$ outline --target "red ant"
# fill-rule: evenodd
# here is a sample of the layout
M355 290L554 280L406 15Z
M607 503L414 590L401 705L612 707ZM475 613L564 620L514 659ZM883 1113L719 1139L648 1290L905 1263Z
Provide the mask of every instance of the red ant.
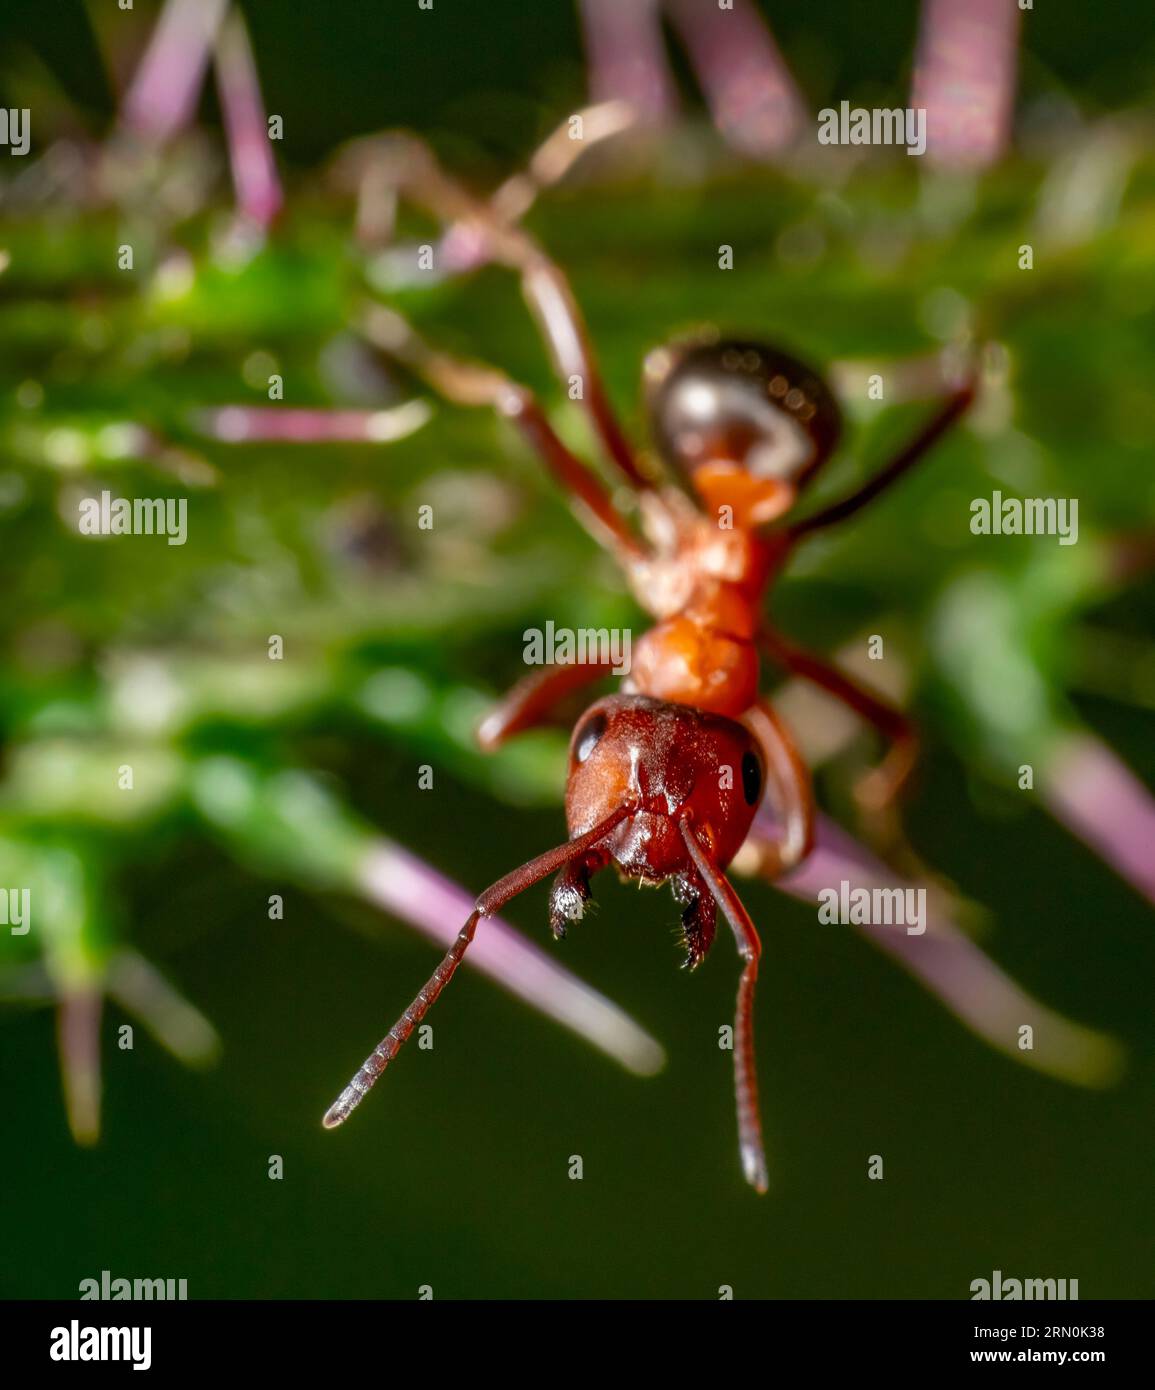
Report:
M697 967L713 943L718 908L732 927L742 960L733 1042L740 1150L745 1177L760 1193L768 1186L757 1095L752 1005L761 947L756 928L724 872L748 836L767 783L782 827L778 839L758 841L760 872L772 879L800 863L813 847L814 804L809 775L790 734L759 691L759 650L846 703L887 737L891 751L863 786L869 805L888 805L913 764L914 734L905 716L846 675L775 633L763 615L763 598L801 541L857 513L905 474L968 408L975 391L971 381L954 390L923 429L866 484L834 504L795 520L796 505L840 441L841 416L832 392L818 374L780 350L751 341L692 341L659 348L645 362L646 399L656 450L679 486L653 479L642 469L611 409L579 311L562 272L513 219L529 201L527 195L480 203L446 178L423 145L406 138L389 146L393 185L486 249L488 257L515 270L562 380L581 379L583 408L607 455L639 502L641 536L626 522L599 477L565 446L530 391L490 367L451 358L427 345L396 313L375 308L365 323L370 338L456 404L491 407L514 423L571 498L589 532L616 555L639 602L657 621L639 642L621 693L599 700L579 719L570 742L566 807L569 841L516 869L485 890L442 963L324 1116L326 1128L339 1126L359 1104L452 978L482 919L551 874L550 925L556 938L582 917L593 873L613 863L621 876L656 885L669 880L682 911L686 966ZM546 667L521 681L483 723L479 738L487 750L544 720L571 691L608 675L609 663Z

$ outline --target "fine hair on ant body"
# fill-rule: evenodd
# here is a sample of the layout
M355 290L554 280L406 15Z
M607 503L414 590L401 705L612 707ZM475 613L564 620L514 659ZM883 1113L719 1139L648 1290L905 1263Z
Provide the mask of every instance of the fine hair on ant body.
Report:
M539 186L556 178L569 161L555 135L521 176L484 203L448 179L425 147L410 136L391 139L376 156L390 186L484 249L486 257L515 271L562 382L582 380L581 405L609 461L637 501L641 534L622 515L602 480L564 444L530 391L489 366L452 358L425 343L401 317L378 306L364 323L369 338L455 404L490 407L515 425L571 500L588 532L615 556L653 625L635 646L633 666L619 693L597 701L578 721L570 743L565 805L569 839L486 888L438 968L323 1117L327 1129L343 1124L384 1071L456 972L481 922L534 884L554 874L549 911L555 937L582 917L594 872L613 864L621 876L653 884L669 881L680 905L687 966L698 966L712 945L719 908L735 935L742 962L733 1039L739 1146L745 1178L760 1193L768 1186L756 1082L753 1006L761 947L755 926L724 872L748 837L764 793L774 804L779 834L758 840L759 873L772 880L801 863L813 846L815 807L809 774L789 732L760 692L760 653L842 701L883 734L890 750L861 786L863 802L879 809L891 803L912 767L916 743L907 717L844 673L774 632L763 611L765 596L800 542L856 514L910 470L969 407L975 391L969 379L952 391L917 435L865 484L839 501L798 520L795 507L842 437L841 416L833 394L818 374L782 351L754 341L710 337L675 343L650 353L643 372L653 442L669 476L658 480L640 465L610 406L583 320L563 273L517 222ZM544 721L570 693L609 674L609 663L545 667L522 680L484 721L479 738L487 750ZM587 113L586 132L611 133L625 124L620 110L604 106Z

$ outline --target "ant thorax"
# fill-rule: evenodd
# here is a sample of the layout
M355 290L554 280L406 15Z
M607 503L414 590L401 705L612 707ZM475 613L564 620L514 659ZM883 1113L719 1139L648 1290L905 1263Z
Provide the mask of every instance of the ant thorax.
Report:
M634 596L645 610L659 620L692 611L721 587L734 589L736 595L756 602L775 566L775 557L779 549L771 532L763 536L731 523L731 517L707 515L676 488L643 495L640 501L641 526L651 548L648 556L631 561L627 573Z

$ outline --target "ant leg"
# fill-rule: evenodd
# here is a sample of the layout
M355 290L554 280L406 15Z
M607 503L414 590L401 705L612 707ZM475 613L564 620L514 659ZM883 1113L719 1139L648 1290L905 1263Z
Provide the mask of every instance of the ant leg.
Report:
M695 867L731 926L744 964L740 978L736 1008L734 1046L735 1085L740 1149L745 1178L761 1194L768 1190L768 1179L759 1108L753 1029L753 1008L761 946L757 932L744 906L723 872L713 860L704 844L694 833L688 820L681 820L679 829Z
M567 695L609 674L613 668L610 662L600 663L580 663L548 666L523 678L507 693L486 717L478 729L478 740L483 751L492 752L511 737L545 722L553 710Z
M472 268L493 256L493 246L475 244L491 241L497 229L510 229L526 215L542 191L562 181L590 149L636 124L638 114L628 102L614 99L587 106L565 118L535 151L525 167L504 181L487 201L477 197L444 172L428 142L408 131L398 131L355 141L338 165L338 177L372 207L373 240L390 240L394 230L397 197L402 192L447 226L441 248L454 263L453 269ZM580 121L580 137L575 135L575 121Z
M480 920L495 913L516 896L571 861L581 857L618 824L636 810L634 803L628 801L584 834L534 859L507 875L482 893L459 935L424 987L367 1059L324 1116L322 1125L329 1130L343 1123L360 1103L385 1070L452 978L473 939Z
M880 814L892 805L907 782L916 762L919 742L915 727L906 714L823 659L793 644L773 629L765 627L761 635L763 644L770 657L791 672L809 680L846 705L880 732L891 745L883 761L860 781L855 793L863 809Z
M637 122L637 112L628 101L611 99L584 108L563 120L535 151L525 169L511 176L499 187L490 200L490 206L494 214L507 223L521 221L542 191L560 182L585 151L606 139L625 131ZM581 137L574 137L574 117L581 122Z
M815 834L815 807L809 771L790 733L769 702L763 698L742 718L757 740L766 760L768 777L782 829L781 838L750 840L759 854L757 872L772 880L802 862L813 849Z
M516 258L507 262L520 273L523 294L546 342L558 377L567 389L575 377L581 385L580 402L608 456L631 486L639 492L650 492L654 485L642 472L613 410L596 361L586 325L564 272L554 263L526 236Z
M652 484L638 467L631 447L611 407L592 348L587 327L564 273L515 221L536 197L536 191L565 172L576 153L573 143L589 144L616 133L630 123L630 110L614 102L579 113L583 118L583 142L570 142L570 150L563 154L562 131L554 132L532 160L527 173L505 183L489 203L476 199L445 174L428 146L411 136L394 137L386 147L385 162L390 165L393 188L406 192L411 199L465 237L477 236L489 258L519 274L522 292L544 338L556 372L568 390L571 377L581 380L580 402L609 457L635 490L652 491ZM568 122L564 128L566 142L569 141Z
M633 488L643 492L652 490L652 483L639 468L631 446L615 414L597 364L588 329L566 275L529 234L513 224L527 209L539 189L561 177L572 161L573 144L567 121L543 144L533 158L526 175L516 176L500 188L486 209L494 233L492 250L495 258L519 275L524 297L545 342L558 377L568 392L572 379L577 378L581 387L580 403L610 460ZM632 122L633 112L621 103L607 103L583 111L583 145L619 132Z
M958 887L924 863L909 841L898 811L899 795L908 784L917 761L920 740L913 722L901 711L820 658L796 646L767 626L761 631L762 642L770 656L791 671L813 682L856 712L889 740L890 746L882 761L859 780L855 790L864 836L886 862L912 879L920 879L932 886L944 903L962 901ZM760 855L756 872L768 873L774 868L767 858L776 850L775 845L749 842Z
M499 370L484 364L455 358L428 345L398 313L375 305L364 320L363 329L373 343L420 375L434 390L455 404L473 407L488 407L514 423L565 492L578 504L579 518L596 541L613 550L625 567L645 557L645 550L614 505L600 479L564 445L531 391L515 382Z
M948 397L939 410L915 437L877 474L854 493L788 528L787 535L792 544L816 531L844 520L862 509L912 468L965 412L976 397L976 383L971 380Z

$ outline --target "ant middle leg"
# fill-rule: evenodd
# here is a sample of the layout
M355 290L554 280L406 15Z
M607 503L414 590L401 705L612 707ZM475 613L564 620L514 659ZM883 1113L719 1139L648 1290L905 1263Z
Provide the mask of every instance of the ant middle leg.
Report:
M880 762L859 779L854 789L861 829L865 839L887 863L909 877L924 881L932 886L944 902L961 902L959 888L927 865L911 843L903 825L900 810L902 793L909 787L921 744L915 724L905 713L862 684L822 658L795 645L769 627L764 627L760 635L765 650L780 666L818 686L859 715L886 739L890 746Z
M977 384L973 376L946 398L937 411L909 443L894 456L891 461L857 490L841 500L791 525L787 533L792 544L820 530L844 520L858 512L910 471L969 409L976 396Z

